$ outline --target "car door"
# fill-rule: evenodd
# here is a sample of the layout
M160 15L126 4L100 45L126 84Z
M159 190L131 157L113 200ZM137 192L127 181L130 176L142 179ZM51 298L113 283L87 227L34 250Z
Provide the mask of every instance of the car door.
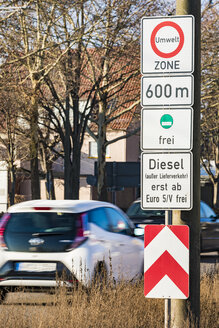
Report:
M219 219L214 212L208 205L203 202L201 202L200 210L200 214L201 234L201 245L202 251L218 251L219 249Z
M119 261L120 265L119 268L119 272L117 272L118 276L129 280L141 273L143 265L143 243L140 239L133 237L133 230L129 224L125 216L121 213L115 209L110 207L105 209L111 223L111 227L113 234L113 238L119 252Z
M118 273L120 265L120 251L119 247L118 239L116 234L112 232L111 225L109 218L104 207L100 207L102 208L97 208L89 212L90 236L90 250L92 258L92 268L96 266L98 262L103 261L107 264L107 271L110 272L112 267L112 273L114 278L117 279L118 277Z

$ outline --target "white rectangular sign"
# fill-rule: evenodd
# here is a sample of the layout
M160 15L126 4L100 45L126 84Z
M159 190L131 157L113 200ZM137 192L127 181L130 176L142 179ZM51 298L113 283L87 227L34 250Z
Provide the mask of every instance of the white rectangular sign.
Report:
M192 106L194 102L194 79L192 75L176 75L172 76L146 76L142 77L141 86L141 103L142 107L149 107L172 106Z
M142 153L141 164L141 205L143 209L165 209L170 210L177 209L190 210L192 207L192 155L189 151L188 153Z
M191 15L181 15L179 16L157 17L144 17L142 20L142 29L141 51L142 55L141 66L141 70L142 74L177 73L191 73L194 69L194 17Z
M167 109L151 109L143 108L141 114L141 147L142 151L165 150L173 151L176 150L183 151L183 150L187 151L192 149L193 121L193 108Z

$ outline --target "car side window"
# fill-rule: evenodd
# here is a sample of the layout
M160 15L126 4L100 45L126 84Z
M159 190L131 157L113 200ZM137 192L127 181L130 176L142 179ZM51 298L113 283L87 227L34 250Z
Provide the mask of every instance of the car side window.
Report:
M204 203L202 203L201 206L203 209L205 215L203 215L207 218L211 218L212 216L212 218L216 216L214 212L211 208L211 207Z
M201 202L200 207L200 218L204 218L205 216L203 205Z
M104 208L96 208L98 209L91 210L89 213L89 222L96 224L99 227L107 231L110 231L110 224Z
M112 232L117 233L131 235L132 231L127 221L124 216L114 209L112 208L107 208L105 209L109 219L111 226L111 228Z

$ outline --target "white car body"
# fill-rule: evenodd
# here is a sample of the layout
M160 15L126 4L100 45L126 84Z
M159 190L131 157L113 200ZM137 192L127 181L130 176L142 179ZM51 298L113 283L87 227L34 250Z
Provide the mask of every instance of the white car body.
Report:
M58 252L22 251L11 251L0 246L0 288L16 286L33 287L56 287L57 281L53 279L43 279L43 270L53 270L53 263L62 263L73 275L76 280L85 286L89 286L94 276L98 263L104 263L108 274L112 270L112 275L116 281L123 279L130 280L138 276L142 273L143 265L143 256L144 246L143 241L130 234L129 235L107 231L92 222L88 222L87 230L83 232L87 239L82 244L75 248L67 251ZM14 213L39 213L43 212L70 213L86 213L99 208L106 209L110 208L116 211L130 224L130 229L134 229L124 213L117 207L109 203L94 201L64 200L34 200L21 203L10 207L7 212L10 216ZM15 274L12 276L2 276L4 267L7 267L7 263L13 263L13 267L22 271L17 271L19 277ZM32 277L34 270L38 271L42 270L40 279L35 279ZM40 242L44 237L33 238L33 242ZM72 282L64 281L67 286L72 286ZM68 240L60 239L59 242L68 242ZM30 277L27 275L30 269ZM22 276L22 272L26 273Z

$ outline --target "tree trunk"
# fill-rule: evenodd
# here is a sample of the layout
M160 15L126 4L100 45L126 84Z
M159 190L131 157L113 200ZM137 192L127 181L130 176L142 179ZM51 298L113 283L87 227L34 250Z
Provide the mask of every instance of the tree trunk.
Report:
M77 69L76 72L76 88L72 94L73 108L73 136L72 163L72 198L75 199L79 199L80 179L80 168L81 146L83 137L81 134L81 129L79 111L80 111L79 106L79 95L78 97L79 91L80 82L81 60L81 46L79 42L79 44Z
M69 97L66 97L65 119L65 130L64 149L64 199L72 199L72 179L71 160L71 151L70 132L70 128L69 111L70 107L69 102Z
M38 102L37 98L34 94L31 99L32 105L32 113L30 121L30 160L31 180L31 187L32 199L40 199L40 185L39 178L38 157L38 145L39 147L38 138Z
M80 150L76 151L74 148L73 154L74 158L72 161L66 156L65 157L64 179L65 186L64 191L64 198L67 199L79 199L80 178Z
M70 110L69 97L66 98L65 127L64 153L64 185L65 183L64 192L64 199L79 199L80 175L80 154L81 150L80 141L80 132L78 128L79 114L78 101L77 96L77 92L75 95L76 100L73 100L73 136L71 130L72 128L70 122L70 116L69 114Z
M55 193L54 178L53 171L51 168L50 172L51 184L51 199L54 200L56 199Z
M69 152L68 150L66 154L65 152L64 161L64 199L72 199L73 195L72 194L72 165Z
M216 138L215 156L215 176L213 184L213 207L216 208L217 208L219 204L218 203L218 191L219 173L219 151L218 142L218 138ZM219 114L219 109L218 111L218 116Z
M48 166L47 164L46 181L46 195L47 199L51 199L55 200L56 199L55 194L54 181L53 172L50 164L50 162Z
M213 207L216 208L218 207L218 203L217 205L218 201L218 181L215 181L213 185Z
M107 201L106 179L105 169L106 165L106 146L105 148L106 140L106 132L105 115L104 104L100 103L99 107L98 128L98 139L97 143L98 149L98 165L97 163L98 171L97 192L97 194L98 200Z
M8 120L7 119L8 123L8 168L10 181L10 185L11 191L10 189L9 196L10 206L14 205L15 199L15 191L16 175L16 171L14 163L15 159L14 158L14 153L15 147L14 145L11 127ZM8 117L6 118L8 119Z
M75 144L73 148L72 169L72 198L75 199L79 199L80 180L80 147L79 142L76 146Z
M15 201L15 190L16 178L16 174L14 165L10 163L9 166L9 173L11 186L11 190L9 194L10 204L10 206L14 205Z

